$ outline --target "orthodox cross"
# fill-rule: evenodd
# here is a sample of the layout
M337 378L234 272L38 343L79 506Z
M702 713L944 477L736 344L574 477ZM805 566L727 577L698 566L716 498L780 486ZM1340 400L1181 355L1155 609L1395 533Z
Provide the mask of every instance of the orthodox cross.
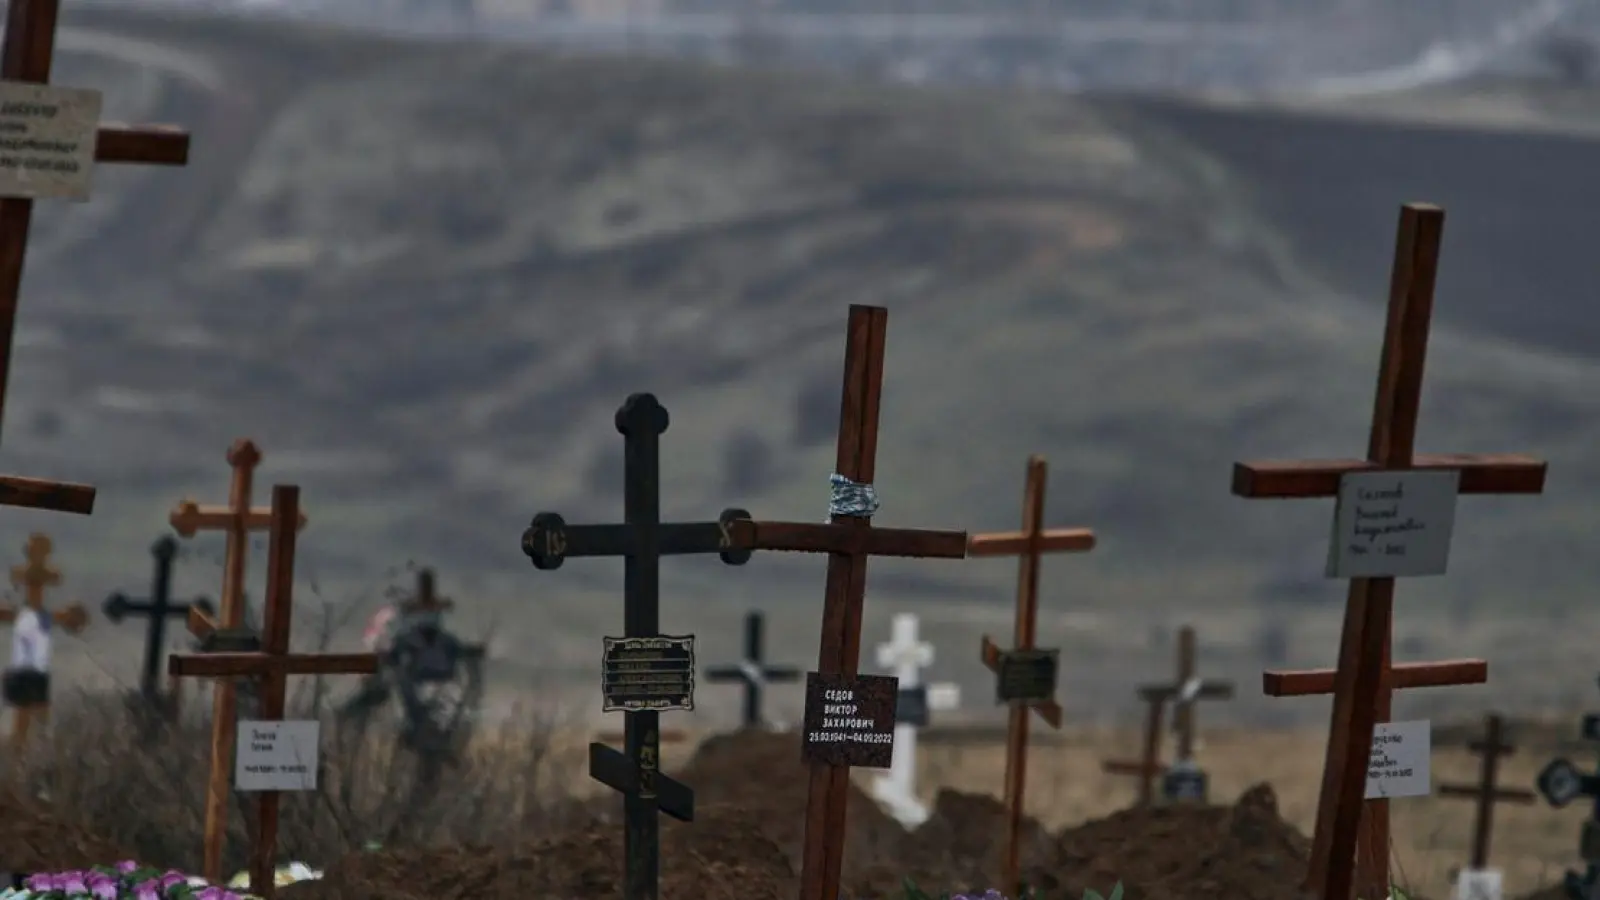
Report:
M0 607L0 622L34 633L22 635L22 640L14 641L12 664L38 673L47 689L51 625L58 625L71 634L79 633L88 623L88 616L83 607L74 604L57 611L45 610L45 589L61 584L61 574L50 562L54 544L46 534L33 533L24 547L25 564L13 567L10 572L11 584L24 590L24 608ZM34 717L46 723L49 717L48 693L38 703L14 703L12 741L19 748L25 744ZM29 640L35 642L29 659L18 659L18 645L26 645Z
M659 568L662 555L717 553L727 565L744 565L752 554L733 541L729 523L750 517L744 510L726 509L718 521L663 524L660 518L660 438L670 424L667 410L650 394L632 394L615 415L615 426L624 438L624 523L606 525L569 525L554 512L539 512L522 536L522 550L539 570L554 570L570 557L624 556L624 640L659 638ZM659 893L659 811L685 822L693 820L693 790L659 771L659 708L626 709L622 753L598 741L590 744L589 775L624 795L625 900L655 900ZM692 682L688 706L673 704L666 708L692 708Z
M732 524L736 540L752 549L828 553L828 562L818 665L819 675L858 675L860 636L868 560L870 556L965 558L968 538L964 532L876 528L871 520L879 505L873 486L875 469L887 318L887 309L852 304L849 313L842 402L828 523L738 521ZM800 900L837 900L845 835L849 768L812 761L810 767L801 881Z
M1061 708L1054 698L1057 658L1054 651L1039 651L1034 647L1038 601L1037 597L1041 554L1048 552L1089 552L1097 541L1091 529L1046 529L1043 524L1048 470L1045 458L1034 454L1027 462L1021 531L973 535L968 549L972 557L1016 556L1020 559L1014 631L1014 649L1004 652L985 634L981 644L982 661L1001 681L1002 701L1010 704L1007 733L1005 791L1007 834L1002 864L1001 892L1015 897L1020 890L1020 839L1025 796L1029 711L1037 713L1053 730L1061 727ZM1049 671L1046 678L1035 680L1034 689L1011 697L1003 673L1015 667Z
M713 666L707 669L707 680L714 683L726 683L737 682L743 685L743 703L742 728L764 728L765 720L762 714L763 689L768 683L777 682L782 683L799 681L801 670L791 666L776 666L768 664L764 658L764 615L758 611L749 611L745 617L743 658L738 664Z
M0 53L0 82L47 85L52 69L59 0L8 0L4 43ZM10 365L24 264L34 202L31 196L0 197L0 422L8 392ZM94 162L182 165L186 164L190 137L181 130L164 127L134 127L107 125L96 129ZM92 511L96 491L92 486L0 475L0 505L27 507L89 515Z
M1458 472L1460 494L1537 494L1543 491L1547 464L1526 456L1416 455L1414 448L1444 211L1429 204L1406 204L1401 211L1388 305L1388 315L1367 455L1365 460L1241 462L1234 465L1232 491L1237 497L1278 499L1339 496L1344 477L1363 473L1418 470ZM1375 723L1390 720L1393 689L1406 686L1400 667L1390 667L1394 577L1357 577L1350 580L1337 667L1330 673L1287 673L1287 688L1315 683L1335 695L1307 885L1324 900L1346 900L1354 890L1362 897L1387 896L1390 889L1388 874L1388 801L1363 799ZM1482 683L1487 665L1473 660L1411 670L1414 685ZM1267 694L1273 694L1273 673L1266 673ZM1315 692L1290 689L1289 694Z
M151 548L155 566L150 598L145 600L133 599L120 592L113 594L104 601L103 610L109 620L116 624L127 616L141 616L147 619L145 652L142 665L140 689L145 701L154 707L159 704L158 686L160 669L160 658L165 648L165 628L168 617L187 617L192 608L207 614L212 612L211 602L203 597L185 603L172 603L170 597L173 564L178 549L176 541L169 535L162 535Z
M1204 679L1197 676L1197 640L1195 631L1190 625L1180 628L1177 644L1177 667L1175 680L1171 684L1142 686L1139 695L1148 702L1172 702L1174 706L1174 729L1177 735L1177 747L1173 765L1168 771L1163 783L1164 798L1170 800L1204 800L1206 795L1206 781L1204 773L1195 765L1193 756L1196 736L1195 705L1199 700L1227 700L1234 696L1233 682Z
M268 568L261 651L257 652L223 652L188 655L176 654L169 657L169 674L180 677L204 677L218 679L250 678L259 681L260 720L281 722L285 715L287 675L375 674L379 668L377 656L370 653L338 654L292 654L289 647L292 615L296 534L304 520L299 511L299 487L291 485L275 485L269 515ZM256 804L257 817L250 871L250 892L258 897L272 898L275 885L274 871L278 827L279 797L276 791L260 792ZM213 775L219 766L227 777L233 741L228 742L226 750L219 746L214 729L211 756ZM213 841L208 833L207 846Z
M226 532L224 567L219 614L215 620L198 608L189 609L189 631L202 640L202 649L247 652L260 648L259 638L243 627L245 572L250 532L264 530L272 526L272 508L250 506L254 471L263 458L258 446L250 439L237 439L225 455L232 470L228 506L203 506L190 499L181 500L169 515L170 524L179 536L188 540L202 530ZM207 791L205 841L202 875L213 883L220 883L226 806L229 790L227 760L232 757L236 714L236 684L224 678L213 683L212 743L220 757L214 757ZM307 520L296 501L295 526L303 529Z
M1489 714L1485 720L1485 731L1482 739L1472 741L1468 746L1469 750L1481 757L1479 781L1476 785L1454 784L1439 784L1438 791L1441 796L1470 798L1476 801L1470 868L1479 871L1486 869L1493 824L1493 811L1495 802L1530 804L1537 800L1534 792L1519 788L1502 788L1497 785L1499 758L1510 755L1516 750L1515 746L1503 740L1503 721L1499 715Z
M1149 806L1153 799L1153 780L1167 770L1160 760L1160 746L1167 698L1164 694L1146 695L1141 691L1141 698L1146 706L1146 720L1144 726L1141 758L1137 761L1114 759L1101 761L1102 771L1108 774L1138 777L1137 806Z
M1600 771L1586 775L1569 760L1563 757L1550 761L1541 771L1536 780L1538 791L1551 806L1561 808L1580 798L1588 798L1591 802L1589 817L1583 822L1579 843L1580 855L1586 864L1584 873L1568 870L1563 879L1564 891L1569 900L1592 900L1600 883ZM1582 738L1590 742L1600 742L1600 714L1590 713L1582 718Z
M927 820L931 813L918 796L914 781L918 763L917 749L919 729L929 725L931 712L953 710L960 705L960 687L952 683L922 684L921 672L934 661L934 648L918 636L919 618L913 613L899 613L892 618L891 641L876 646L878 665L893 671L899 686L894 729L894 756L887 776L873 781L873 796L887 806L890 814L908 828L915 828Z

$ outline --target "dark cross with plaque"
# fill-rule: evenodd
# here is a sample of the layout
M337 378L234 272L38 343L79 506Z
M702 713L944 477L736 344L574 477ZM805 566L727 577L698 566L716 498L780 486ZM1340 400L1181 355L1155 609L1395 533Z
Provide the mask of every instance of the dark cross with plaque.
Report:
M1584 873L1568 870L1564 878L1564 890L1570 900L1590 900L1600 894L1600 768L1594 774L1584 774L1567 758L1557 758L1546 765L1537 777L1536 786L1539 792L1552 807L1561 808L1582 797L1591 798L1591 814L1583 823L1580 838L1580 856L1587 866ZM1600 743L1600 714L1590 713L1582 718L1581 735L1585 741Z
M998 702L1009 705L1006 758L1005 793L1008 817L1001 890L1009 896L1017 896L1021 888L1019 876L1022 823L1026 796L1025 785L1030 710L1039 715L1053 730L1061 727L1061 706L1054 700L1058 675L1059 652L1034 648L1041 555L1048 552L1089 552L1097 542L1092 529L1045 529L1044 517L1048 470L1044 457L1035 455L1027 460L1021 531L974 535L968 550L973 557L1015 556L1020 560L1012 651L1004 651L986 634L981 641L981 660L996 676Z
M272 491L266 596L264 606L261 652L180 654L170 655L167 669L172 676L221 679L254 678L260 682L260 721L282 721L285 716L287 675L375 674L380 666L377 655L369 653L333 654L294 654L290 652L296 533L301 526L298 485L275 485ZM251 894L271 900L275 889L274 873L279 820L279 792L263 791L256 800L256 826L252 834L254 844L249 871ZM213 732L212 767L224 767L224 774L233 767L228 755L220 752Z
M1164 774L1166 768L1160 761L1161 736L1165 715L1166 698L1162 696L1146 697L1140 694L1146 706L1146 720L1144 725L1142 753L1138 761L1119 759L1103 760L1101 765L1103 773L1115 775L1138 777L1137 806L1149 806L1153 799L1153 786L1155 778Z
M1170 684L1141 686L1138 694L1148 702L1171 702L1174 706L1174 727L1177 737L1177 747L1173 764L1163 776L1163 798L1170 801L1205 801L1207 793L1206 774L1194 762L1194 748L1196 737L1195 704L1201 700L1231 700L1235 690L1232 682L1198 678L1197 673L1197 637L1193 627L1185 626L1180 629L1178 637L1176 679Z
M60 0L8 0L3 50L0 54L0 81L44 85L50 81ZM4 418L16 319L34 201L32 196L0 197L0 423ZM134 127L107 125L97 128L94 156L95 162L182 165L186 164L190 137L181 130L165 127ZM0 475L0 505L43 509L87 515L92 512L96 489L88 485Z
M714 683L740 682L744 687L742 727L748 729L764 727L765 721L762 712L764 688L769 682L797 682L801 676L800 670L794 667L769 665L764 658L764 615L758 611L751 611L745 615L744 657L738 664L713 666L707 670L707 680Z
M1534 792L1519 788L1502 788L1497 785L1499 757L1511 755L1515 750L1515 746L1503 740L1503 723L1500 715L1490 714L1486 716L1484 737L1469 744L1469 750L1481 757L1479 781L1476 785L1456 784L1440 784L1438 790L1441 796L1470 798L1476 801L1476 806L1470 867L1475 870L1486 869L1492 830L1493 811L1495 802L1530 804L1537 798Z
M1543 461L1520 455L1416 455L1416 431L1444 217L1440 207L1409 203L1401 209L1378 382L1366 459L1239 462L1233 468L1232 493L1245 498L1322 498L1339 496L1343 476L1360 473L1422 470L1453 471L1459 474L1458 494L1537 494L1543 491L1547 466ZM1300 681L1316 681L1323 691L1299 690L1290 693L1332 692L1334 701L1306 887L1323 900L1346 900L1354 893L1362 897L1388 897L1390 890L1388 801L1364 799L1375 724L1390 720L1393 688L1404 686L1399 667L1390 667L1395 577L1354 577L1349 583L1337 666L1331 671L1297 674ZM1418 684L1482 683L1487 665L1472 659L1417 673ZM1266 675L1267 694L1273 695L1273 672Z
M878 504L873 489L888 310L853 304L849 311L840 422L828 523L737 521L732 527L741 544L752 549L828 553L828 563L817 672L808 674L808 686L818 674L826 684L841 678L867 686L858 673L867 563L870 556L928 557L958 559L967 556L967 536L964 532L877 528L871 523ZM829 764L819 756L809 761L809 780L800 894L801 900L837 900L846 827L849 767ZM814 718L809 689L806 719ZM887 718L894 716L892 696Z
M175 538L164 534L151 548L155 563L150 599L133 599L120 592L114 593L104 601L103 612L114 624L129 616L141 616L147 619L145 652L141 674L140 691L146 702L154 706L159 704L160 659L165 647L165 629L168 618L187 618L190 608L196 608L208 615L213 615L213 608L209 600L203 597L185 603L172 603L170 597L173 563L178 550Z
M659 568L662 555L717 553L727 565L743 565L752 554L734 542L729 523L750 518L746 511L726 509L718 521L663 524L660 519L660 438L670 424L667 410L650 393L630 396L615 415L615 426L624 438L624 523L606 525L568 525L560 515L546 511L536 515L522 537L522 550L539 570L555 570L569 557L623 556L625 560L624 641L648 641L664 637L659 632ZM625 900L654 900L658 895L659 863L659 811L685 822L693 820L693 790L659 771L659 710L693 708L664 697L659 705L642 704L626 710L622 753L598 741L589 743L589 775L624 795Z

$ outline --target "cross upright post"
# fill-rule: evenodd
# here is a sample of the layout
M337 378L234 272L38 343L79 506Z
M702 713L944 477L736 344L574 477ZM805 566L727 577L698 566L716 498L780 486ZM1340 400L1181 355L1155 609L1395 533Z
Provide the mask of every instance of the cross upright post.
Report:
M140 690L145 702L154 708L160 705L159 689L160 657L164 651L166 619L171 618L186 618L192 608L209 615L213 611L210 601L203 597L188 602L172 603L170 598L172 571L178 548L175 540L169 535L164 535L150 548L155 564L151 594L148 600L133 599L121 592L114 593L104 601L103 612L111 622L118 623L127 616L141 616L147 619L145 652L141 670Z
M413 596L401 606L401 611L405 613L441 613L453 610L455 601L447 597L441 597L437 595L435 571L431 568L425 567L417 571L417 587Z
M1486 870L1493 825L1493 812L1495 802L1531 804L1537 799L1534 792L1520 788L1505 788L1498 785L1499 758L1513 754L1516 747L1503 739L1503 720L1498 714L1488 714L1485 720L1485 732L1483 738L1471 742L1468 749L1481 757L1479 781L1473 785L1449 783L1439 785L1438 790L1441 796L1468 798L1476 801L1472 847L1469 863L1471 870Z
M272 508L250 506L254 472L263 458L258 446L249 439L237 439L229 448L226 458L232 470L228 506L203 506L188 498L181 500L168 516L170 524L179 536L188 540L201 531L223 531L226 535L223 581L217 620L213 619L197 607L189 610L189 630L209 648L249 651L260 646L260 640L243 629L245 571L251 533L272 527ZM228 787L228 767L234 748L237 690L232 680L220 679L213 685L212 740L213 755L207 794L203 876L214 883L220 883ZM295 527L303 528L308 520L296 501Z
M745 617L743 660L736 664L711 666L707 671L707 681L714 683L740 683L743 687L742 727L748 729L763 728L766 722L762 712L764 689L767 684L794 682L800 680L801 672L797 667L771 665L764 660L764 615L758 611L749 611Z
M1034 654L1041 555L1047 552L1087 552L1093 549L1097 538L1091 529L1048 529L1044 528L1045 494L1049 472L1044 457L1035 454L1027 460L1021 531L974 535L967 550L972 557L1018 556L1019 566L1013 649L1005 652L986 634L980 645L982 662L1000 678L1009 657L1019 658ZM1020 841L1026 794L1025 787L1030 710L1040 716L1053 730L1061 728L1061 707L1053 698L1056 674L1052 661L1047 694L1006 698L1010 705L1008 718L1005 779L1005 801L1007 808L1007 836L1004 850L1001 891L1013 897L1020 889Z
M624 795L625 900L655 900L659 893L659 811L685 822L693 820L693 791L660 771L660 710L693 708L693 636L671 637L659 633L659 567L663 555L717 553L726 565L744 565L752 554L730 531L732 521L749 519L748 511L726 509L718 521L663 524L660 512L660 437L668 429L669 414L653 394L632 394L614 416L615 427L624 437L624 523L606 525L568 525L558 513L537 513L522 538L522 550L539 570L556 570L569 557L624 556L624 638L604 638L608 660L612 651L650 655L628 665L648 667L650 675L610 673L609 664L602 685L608 708L624 709L624 749L621 753L599 741L589 744L589 775ZM687 673L672 661L671 672L655 668L662 662L653 651L670 644L688 647ZM667 681L688 689L674 694L660 690ZM624 688L636 692L623 699Z
M1537 494L1543 490L1547 464L1527 456L1415 455L1414 447L1444 212L1429 204L1407 204L1401 210L1380 370L1366 460L1240 462L1234 465L1232 491L1243 498L1280 498L1339 497L1344 482L1359 475L1430 470L1457 473L1457 494ZM1381 900L1389 895L1387 801L1363 801L1375 723L1389 720L1391 692L1399 673L1389 667L1395 577L1379 576L1350 579L1337 668L1314 676L1333 692L1334 702L1307 884L1323 900L1347 900L1353 892L1364 900ZM1432 672L1425 677L1435 684L1457 683ZM1356 867L1358 844L1365 848L1359 856L1367 861Z
M1166 702L1167 698L1163 695L1142 696L1146 709L1141 758L1137 761L1113 759L1102 761L1101 768L1107 774L1131 776L1138 778L1137 806L1148 806L1152 803L1154 779L1165 772L1166 768L1160 761L1160 749Z
M0 82L47 85L51 76L60 0L8 0L4 43L0 53ZM32 195L0 197L0 422L8 389L16 319L34 201ZM97 128L93 158L96 163L135 163L176 166L186 165L190 135L176 128L105 125ZM29 479L0 478L0 505L23 506L89 514L95 497L93 487Z
M871 555L963 559L968 551L966 532L876 528L871 521L879 503L873 490L888 310L878 307L851 305L849 313L842 402L828 523L736 521L732 526L736 538L751 549L829 554L817 672L823 676L858 675L867 562ZM815 761L810 764L800 895L800 900L837 900L845 835L849 768Z
M168 666L170 675L220 679L253 678L260 681L260 719L280 722L285 716L287 675L372 674L378 670L378 656L370 653L338 654L292 654L290 648L296 535L302 520L299 511L299 486L277 484L272 491L267 581L261 650L257 652L224 652L169 656ZM279 792L266 790L257 797L257 820L250 869L250 892L270 900L275 890L274 865L278 828ZM214 729L212 754L213 776L220 758L225 780L231 762L216 750ZM234 734L232 722L227 732Z
M25 745L33 719L47 723L49 716L49 669L52 625L59 625L69 633L78 633L89 623L85 609L76 604L54 611L45 608L45 590L61 584L61 572L50 562L54 544L46 534L33 533L24 547L25 563L10 570L11 583L24 590L24 607L0 607L0 623L12 624L14 632L12 661L4 677L4 698L13 708L12 745L19 749Z

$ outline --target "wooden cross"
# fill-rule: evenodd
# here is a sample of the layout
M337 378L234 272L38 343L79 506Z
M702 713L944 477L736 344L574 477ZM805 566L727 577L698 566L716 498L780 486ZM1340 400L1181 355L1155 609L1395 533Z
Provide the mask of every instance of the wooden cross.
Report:
M3 48L0 52L0 82L48 84L51 73L60 0L9 0ZM0 422L3 418L23 270L34 200L24 197L0 197ZM128 163L183 166L187 161L190 135L176 128L108 125L98 127L94 156L96 163ZM95 492L90 486L0 476L0 504L90 514Z
M28 538L24 550L25 564L12 567L10 574L11 584L23 589L25 606L72 635L80 632L88 623L87 613L81 605L72 605L57 611L45 610L45 589L61 584L61 574L49 561L54 547L51 538L41 533L34 533ZM24 745L34 718L46 723L49 718L49 703L13 706L12 745L19 748ZM16 607L0 608L0 623L15 624L20 612Z
M852 304L849 313L840 426L836 445L835 493L858 491L862 496L832 504L828 523L740 521L732 524L736 541L753 549L825 553L829 554L818 664L819 674L857 676L868 557L873 556L964 558L968 550L965 532L877 528L872 525L873 506L866 492L874 480L887 319L887 309ZM837 900L846 827L849 768L812 763L810 767L800 895L801 900Z
M569 557L621 556L625 558L624 635L629 638L659 637L659 570L661 556L717 552L726 565L744 565L752 554L737 547L730 532L731 521L750 518L745 510L726 509L718 521L663 524L660 519L660 437L668 429L669 413L652 394L633 394L617 412L613 423L624 438L624 523L607 525L568 525L560 515L548 511L537 514L523 535L522 548L539 570L554 570ZM655 709L626 709L622 753L600 742L590 743L589 768L591 777L624 794L625 900L656 900L659 880L659 811L685 822L693 820L693 789L659 772L659 711Z
M1160 747L1166 701L1166 696L1141 697L1146 706L1146 717L1143 736L1143 752L1139 761L1121 760L1103 760L1101 766L1104 773L1116 775L1134 776L1139 779L1137 805L1148 806L1152 803L1154 779L1165 771L1166 767L1160 762Z
M1459 472L1459 494L1537 494L1543 491L1547 464L1526 456L1419 456L1413 452L1444 212L1434 205L1410 204L1402 207L1388 305L1388 318L1366 460L1244 462L1234 464L1232 493L1247 498L1297 498L1337 496L1343 476L1363 472L1427 469ZM1394 582L1390 576L1350 579L1337 668L1331 675L1312 675L1335 695L1307 885L1324 900L1346 900L1354 888L1367 900L1389 896L1387 801L1363 802L1375 722L1389 720L1393 688L1404 686L1400 667L1389 668ZM1452 677L1474 675L1482 661L1464 661L1419 676L1431 684L1479 683L1483 678ZM1359 831L1363 831L1371 864L1353 873Z
M172 676L218 678L218 690L232 679L246 677L258 680L260 700L259 719L266 721L281 721L285 715L287 675L375 674L378 670L378 657L371 653L298 655L290 652L296 534L303 520L299 512L299 486L276 485L272 492L267 580L261 652L178 654L170 655L167 668ZM279 798L277 791L265 791L257 799L257 824L250 870L250 892L260 897L271 898L275 888L274 869L278 827ZM229 741L226 750L219 748L214 728L212 751L213 775L220 764L226 781L233 741ZM235 734L230 721L229 735Z
M215 620L195 606L189 610L189 631L204 641L223 634L232 637L242 631L244 582L250 532L264 530L272 526L272 508L250 506L254 471L263 458L258 446L250 439L237 439L225 455L232 471L228 506L203 506L188 498L179 502L168 518L177 535L188 540L203 530L227 532L219 616ZM229 789L228 772L235 737L236 687L230 680L219 680L213 685L212 739L213 759L207 794L203 876L213 883L221 883L224 826ZM295 526L302 529L308 520L296 502ZM248 641L246 645L260 646L258 641Z
M1194 628L1184 625L1178 633L1176 677L1172 683L1163 685L1150 685L1139 688L1139 695L1148 702L1159 700L1174 702L1174 727L1178 740L1175 761L1185 761L1193 758L1196 735L1195 703L1201 700L1228 700L1234 697L1234 685L1231 681L1202 679L1197 676L1197 637Z
M187 617L191 609L197 609L206 614L212 613L211 601L202 597L189 602L172 603L170 598L172 569L178 547L171 535L163 535L152 547L151 552L156 562L150 599L136 600L118 591L104 601L103 610L108 619L115 624L130 614L147 618L146 645L141 672L141 694L152 707L159 705L158 687L161 655L164 651L166 619L173 617ZM171 712L176 713L176 703Z
M1093 549L1097 539L1091 529L1045 529L1043 524L1048 465L1042 456L1034 455L1027 462L1021 531L973 535L967 550L972 557L1016 556L1020 558L1014 629L1014 651L1034 650L1038 601L1037 597L1041 554L1048 552L1087 552ZM1005 794L1008 817L1001 890L1009 896L1019 896L1020 839L1025 797L1026 759L1030 708L1053 729L1060 730L1062 710L1054 699L1032 704L1011 704L1007 732ZM987 634L981 638L982 662L998 676L1004 654Z
M1518 788L1502 788L1497 785L1499 757L1511 755L1515 750L1515 746L1503 740L1503 723L1500 715L1490 714L1486 716L1484 737L1469 744L1469 750L1481 757L1479 781L1476 785L1453 784L1440 784L1437 790L1441 796L1472 798L1476 801L1476 808L1470 866L1473 870L1484 870L1487 866L1491 835L1494 804L1500 802L1531 804L1537 799L1534 791Z
M437 596L435 574L432 568L420 568L417 574L417 588L414 596L400 607L403 613L419 613L436 612L441 613L452 610L454 606L453 600Z
M762 703L765 685L772 682L796 682L803 675L799 669L791 666L777 666L767 663L764 657L764 615L757 610L746 613L743 658L738 664L712 666L707 669L707 681L714 683L740 683L744 687L742 727L748 729L763 727Z

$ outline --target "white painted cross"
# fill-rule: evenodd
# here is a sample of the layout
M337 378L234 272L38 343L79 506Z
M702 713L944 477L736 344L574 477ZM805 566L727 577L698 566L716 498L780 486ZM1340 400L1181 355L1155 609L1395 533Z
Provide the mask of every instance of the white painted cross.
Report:
M896 614L892 621L891 641L877 646L877 661L880 667L891 669L898 680L899 690L903 696L909 691L924 698L918 717L897 718L894 734L894 752L892 764L887 774L873 782L872 794L904 827L913 828L928 820L930 812L918 797L915 788L917 730L927 724L927 713L956 709L960 702L960 687L949 682L922 686L919 673L934 661L933 647L918 638L918 617L914 614Z

